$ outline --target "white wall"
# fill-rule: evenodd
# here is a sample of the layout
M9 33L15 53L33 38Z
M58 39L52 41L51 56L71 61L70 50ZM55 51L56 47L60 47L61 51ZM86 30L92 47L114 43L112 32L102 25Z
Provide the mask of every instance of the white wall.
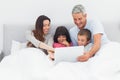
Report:
M81 3L86 7L87 11L89 14L90 17L91 15L95 17L97 17L93 15L97 15L98 18L102 21L118 21L119 23L120 17L120 11L119 6L120 8L119 1L120 0L0 0L0 49L2 49L3 41L3 24L34 24L36 19L39 15L44 14L50 17L52 21L52 24L60 24L69 23L73 23L71 13L71 11L74 5Z

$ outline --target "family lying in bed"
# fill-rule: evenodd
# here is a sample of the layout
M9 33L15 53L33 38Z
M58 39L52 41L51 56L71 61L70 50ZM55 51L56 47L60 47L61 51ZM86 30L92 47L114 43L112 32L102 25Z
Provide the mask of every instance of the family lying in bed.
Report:
M35 29L32 31L27 31L26 33L26 37L28 41L27 47L32 47L33 48L28 48L21 50L16 53L16 55L11 55L3 59L0 66L0 74L2 78L2 80L119 80L120 78L120 62L119 64L120 58L120 54L119 56L120 50L120 44L110 42L105 33L102 24L97 20L88 20L87 18L87 14L85 11L84 7L81 5L77 5L73 8L72 13L72 15L74 22L77 25L68 31L66 27L62 26L57 27L56 31L53 37L51 33L49 33L51 27L50 26L51 21L50 18L44 15L39 16L37 20L36 19ZM78 46L84 46L85 50L83 54L77 57L77 62L72 63L70 62L61 62L56 65L54 65L54 56L55 48L66 47L71 47ZM68 53L71 54L73 53Z
M62 47L75 46L82 45L86 46L89 42L94 43L89 51L85 51L83 55L82 56L78 56L78 61L83 62L89 60L92 56L96 54L96 53L100 48L103 45L109 42L109 41L104 31L102 24L97 20L89 20L87 19L87 15L83 6L81 5L77 5L73 8L72 13L72 14L74 22L76 25L75 27L71 28L69 32L68 31L65 27L58 27L56 31L53 39L52 35L49 33L51 20L47 16L43 15L39 16L36 22L35 26L35 30L31 31L27 31L27 40L29 41L28 46L30 47L34 47L39 48L47 54L50 55L50 58L53 58L54 50L55 47ZM83 29L87 29L91 31L91 38L87 38L86 45L84 40L78 39L81 37L77 35L79 31L81 32L82 30L82 34L84 33ZM90 34L86 34L85 32L86 35L90 35ZM70 36L69 34L70 32Z

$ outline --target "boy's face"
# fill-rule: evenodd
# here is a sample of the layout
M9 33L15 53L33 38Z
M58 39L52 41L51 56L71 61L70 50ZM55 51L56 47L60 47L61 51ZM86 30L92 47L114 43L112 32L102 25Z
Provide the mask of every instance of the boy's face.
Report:
M78 35L78 45L81 46L85 46L90 42L88 41L87 40L87 36L85 35Z

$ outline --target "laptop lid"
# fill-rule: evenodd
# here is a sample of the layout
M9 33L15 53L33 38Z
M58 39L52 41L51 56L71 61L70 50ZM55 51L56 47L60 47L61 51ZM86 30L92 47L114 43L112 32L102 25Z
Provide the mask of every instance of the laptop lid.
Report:
M60 61L64 61L67 62L65 61L72 62L76 62L77 61L77 57L83 54L84 52L84 46L76 46L72 47L65 47L59 48L55 48L55 54L54 55L55 59L55 63L62 62Z

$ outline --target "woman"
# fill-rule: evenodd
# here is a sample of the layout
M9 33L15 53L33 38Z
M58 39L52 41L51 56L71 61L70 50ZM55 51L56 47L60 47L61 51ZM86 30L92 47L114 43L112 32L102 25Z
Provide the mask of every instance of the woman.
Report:
M43 52L44 50L45 54L49 54L46 52L50 52L50 51L54 52L54 49L52 47L53 41L52 37L49 32L50 26L50 22L51 22L50 18L46 17L48 16L42 15L41 16L40 15L36 21L35 28L36 29L32 30L32 33L31 31L27 31L26 37L29 42L28 42L27 46L29 47L33 47L40 48Z

